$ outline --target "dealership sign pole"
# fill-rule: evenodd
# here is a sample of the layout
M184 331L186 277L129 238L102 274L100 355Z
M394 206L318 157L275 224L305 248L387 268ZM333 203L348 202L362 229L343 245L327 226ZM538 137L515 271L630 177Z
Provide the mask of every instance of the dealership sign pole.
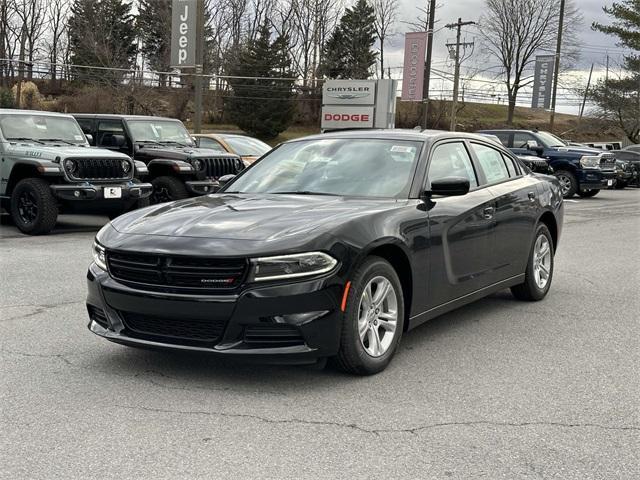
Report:
M200 133L201 128L202 106L203 40L203 26L204 10L203 6L204 0L173 0L172 5L171 57L171 66L182 70L186 69L195 71L194 82L194 100L195 108L194 129L195 133Z

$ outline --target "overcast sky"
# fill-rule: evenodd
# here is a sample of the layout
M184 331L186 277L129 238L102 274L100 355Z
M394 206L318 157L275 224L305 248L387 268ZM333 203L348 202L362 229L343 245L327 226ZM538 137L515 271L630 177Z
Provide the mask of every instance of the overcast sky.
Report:
M616 46L614 38L591 30L591 22L611 23L610 19L602 10L603 5L610 5L613 0L574 0L584 18L577 33L580 40L581 56L573 72L565 75L565 82L586 82L590 66L594 62L594 79L604 75L604 68L607 52L610 58L610 66L613 71L619 70L623 50ZM456 22L459 17L464 21L478 21L484 10L485 0L438 0L439 7L436 11L436 20L440 22L435 27L433 63L434 68L452 73L453 68L445 43L455 40L455 33L447 28L437 31L446 24ZM399 33L393 37L389 43L385 57L385 65L393 68L392 73L395 78L401 76L402 71L404 43L404 32L411 29L407 24L399 23L396 28ZM416 8L427 4L428 0L400 0L400 21L416 21L417 17L424 15ZM476 49L463 66L463 74L487 67L487 58L483 57L477 44ZM559 99L560 110L573 113L577 111L576 102L569 99L569 93L565 91L566 105ZM467 41L478 40L477 30L473 26L462 29ZM438 78L433 85L436 90L451 88L449 83ZM489 84L485 83L483 88L490 88ZM484 78L492 74L481 74ZM480 83L473 86L479 87Z

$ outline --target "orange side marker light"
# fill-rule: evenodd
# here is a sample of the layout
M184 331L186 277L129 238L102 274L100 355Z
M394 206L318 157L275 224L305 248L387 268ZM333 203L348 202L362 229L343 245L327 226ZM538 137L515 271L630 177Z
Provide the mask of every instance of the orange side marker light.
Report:
M345 313L346 307L347 299L351 284L351 281L348 281L345 286L341 304L341 311Z

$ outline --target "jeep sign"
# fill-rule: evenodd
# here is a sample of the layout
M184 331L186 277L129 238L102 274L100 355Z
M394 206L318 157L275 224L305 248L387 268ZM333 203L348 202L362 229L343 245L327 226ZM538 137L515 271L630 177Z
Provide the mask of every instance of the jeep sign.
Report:
M196 64L196 46L197 6L198 0L173 0L172 5L172 21L171 44L171 66L175 68L193 68Z
M374 119L374 107L357 107L325 106L322 112L322 129L329 129L372 128Z

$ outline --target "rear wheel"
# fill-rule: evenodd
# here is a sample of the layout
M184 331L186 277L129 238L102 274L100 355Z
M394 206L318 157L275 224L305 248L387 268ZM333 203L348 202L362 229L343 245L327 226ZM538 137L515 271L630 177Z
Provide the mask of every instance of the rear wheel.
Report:
M56 200L51 191L49 183L40 178L27 178L18 182L13 191L11 197L11 215L13 221L20 231L27 234L36 235L49 233L54 227L56 223L58 214L58 209Z
M569 198L573 197L578 190L578 185L577 181L575 177L571 172L564 170L557 170L554 174L559 181L561 186L561 191L564 198Z
M588 190L581 191L577 194L582 198L588 198L596 196L600 191L599 189L592 189Z
M339 368L347 372L362 375L371 375L384 370L391 360L400 342L404 323L404 302L401 284L396 272L386 260L378 257L370 257L358 269L355 275L348 295L339 352L335 360Z
M179 178L168 176L161 176L156 178L152 182L153 188L153 192L151 196L151 203L155 204L173 201L188 198L189 194L183 182Z
M552 237L546 225L540 224L536 230L535 239L529 255L529 258L526 269L524 282L511 288L512 295L521 300L536 301L543 299L546 295L550 287L553 275L554 263L554 250Z

